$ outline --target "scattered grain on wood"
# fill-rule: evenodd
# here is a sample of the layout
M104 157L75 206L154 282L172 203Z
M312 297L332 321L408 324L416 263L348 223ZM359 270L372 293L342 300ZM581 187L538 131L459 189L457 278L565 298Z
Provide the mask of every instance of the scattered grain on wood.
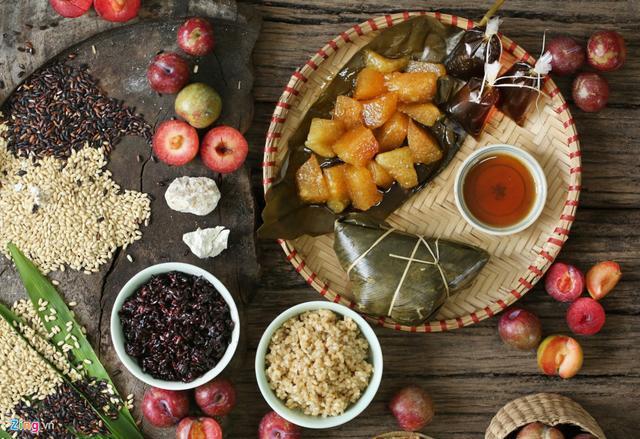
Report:
M40 160L37 167L33 159L14 157L6 147L6 141L0 137L0 176L0 246L5 249L8 242L13 242L46 273L56 270L64 271L67 265L73 269L91 274L112 257L116 248L135 242L139 235L139 227L150 217L150 198L143 193L123 189L112 180L110 171L104 169L107 164L103 148L84 148L78 151L73 150L65 163L53 157L47 157ZM40 207L34 212L32 207L35 203ZM0 124L0 133L5 128Z
M107 97L99 87L97 80L90 75L86 67L76 67L63 63L57 63L38 70L16 89L7 102L4 108L9 129L3 132L3 136L7 138L7 148L17 156L42 158L52 155L59 158L66 159L74 152L81 149L87 144L95 148L103 148L107 155L115 143L125 135L136 135L150 141L151 137L151 127L142 117L118 100ZM22 69L18 76L24 76L24 66L18 66ZM67 57L73 59L73 53Z

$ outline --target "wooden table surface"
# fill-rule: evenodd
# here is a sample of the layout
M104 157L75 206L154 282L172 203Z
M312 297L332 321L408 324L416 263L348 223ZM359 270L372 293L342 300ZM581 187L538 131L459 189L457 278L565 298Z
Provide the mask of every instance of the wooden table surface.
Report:
M600 334L592 337L578 337L585 351L584 366L579 375L568 381L545 377L538 372L534 354L508 350L498 338L495 318L465 329L439 334L410 334L376 328L386 360L383 381L375 400L361 416L340 428L324 431L305 431L303 438L364 438L395 429L396 425L386 405L394 392L405 384L418 384L428 390L436 404L436 417L424 432L437 439L481 439L493 415L504 403L523 395L540 392L558 392L576 399L596 418L610 439L630 439L640 436L636 431L640 418L640 302L637 298L640 287L640 130L640 37L637 31L640 12L638 0L566 0L510 0L504 5L502 31L529 51L537 54L545 29L552 36L561 31L584 41L596 28L616 29L622 33L628 44L628 61L622 70L607 75L611 86L610 106L598 114L588 114L572 108L583 148L583 190L577 219L559 259L586 269L598 260L613 259L621 264L624 275L616 290L603 301L608 321ZM265 134L273 108L292 71L330 39L352 25L373 16L407 10L435 10L478 19L490 5L491 1L341 0L293 0L255 1L241 2L254 5L263 15L263 28L254 53L255 73L255 121L248 134L252 149L249 160L258 206L262 205L260 165ZM254 300L248 310L248 346L243 369L232 376L239 393L239 404L229 420L229 438L256 438L257 424L268 408L258 392L253 370L254 352L263 330L276 315L294 304L320 298L289 265L275 242L262 242L258 250L262 272ZM518 303L540 315L545 334L569 332L564 319L566 306L551 299L539 285ZM558 80L566 97L570 97L568 80ZM20 3L26 18L35 1ZM78 40L61 32L59 36L68 45ZM11 0L0 0L0 7L17 7ZM155 432L149 437L173 437L169 432L158 436ZM153 0L152 7L164 3Z

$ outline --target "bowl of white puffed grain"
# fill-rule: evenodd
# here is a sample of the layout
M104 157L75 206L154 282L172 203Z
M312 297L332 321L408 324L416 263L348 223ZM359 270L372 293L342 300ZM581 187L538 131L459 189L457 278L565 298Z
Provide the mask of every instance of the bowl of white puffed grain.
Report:
M266 401L275 412L290 422L306 428L321 429L335 427L348 422L363 412L373 399L381 382L383 367L383 357L378 339L370 325L356 312L340 304L321 301L313 301L297 305L280 314L266 329L258 346L255 363L256 376L260 390Z

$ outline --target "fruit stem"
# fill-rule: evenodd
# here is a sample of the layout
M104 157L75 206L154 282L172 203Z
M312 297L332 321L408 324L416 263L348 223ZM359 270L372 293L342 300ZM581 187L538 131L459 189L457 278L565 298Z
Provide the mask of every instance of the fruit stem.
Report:
M488 23L489 19L493 17L495 15L505 2L507 0L496 0L493 5L486 13L480 22L479 21L478 27L480 27L484 26Z

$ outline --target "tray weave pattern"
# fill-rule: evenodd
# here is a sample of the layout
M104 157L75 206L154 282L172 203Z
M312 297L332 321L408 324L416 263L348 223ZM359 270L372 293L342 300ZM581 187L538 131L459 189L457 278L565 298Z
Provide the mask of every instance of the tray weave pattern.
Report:
M483 134L478 141L469 136L452 162L438 177L388 218L388 222L399 229L428 236L436 236L465 242L486 249L491 255L490 261L470 287L453 295L446 301L433 320L419 326L401 325L388 318L367 317L382 326L410 332L439 332L468 326L499 313L527 293L543 275L558 254L567 238L577 209L581 187L581 152L577 133L568 105L551 79L544 84L545 97L539 100L539 111L532 111L523 128L497 111L492 114ZM493 143L511 143L523 148L537 158L546 173L549 194L543 214L534 226L516 235L508 237L493 237L474 230L463 219L456 208L452 189L457 169L465 158L476 148ZM286 155L289 139L308 110L329 82L352 56L382 30L419 15L429 15L444 23L467 29L474 27L473 21L451 15L425 12L406 12L377 18L354 26L329 42L293 74L276 106L266 140L263 167L263 184L265 193L278 176L279 167ZM333 235L328 235L279 241L288 259L309 284L329 300L351 307L355 306L347 291L347 277L333 250ZM504 51L501 61L506 69L517 60L533 63L534 59L522 48L508 38L501 35Z
M511 433L523 426L536 421L552 426L563 424L570 424L576 426L600 439L606 439L604 432L593 417L578 403L564 396L556 394L541 393L523 397L510 402L500 409L491 422L485 434L485 439L504 439Z

